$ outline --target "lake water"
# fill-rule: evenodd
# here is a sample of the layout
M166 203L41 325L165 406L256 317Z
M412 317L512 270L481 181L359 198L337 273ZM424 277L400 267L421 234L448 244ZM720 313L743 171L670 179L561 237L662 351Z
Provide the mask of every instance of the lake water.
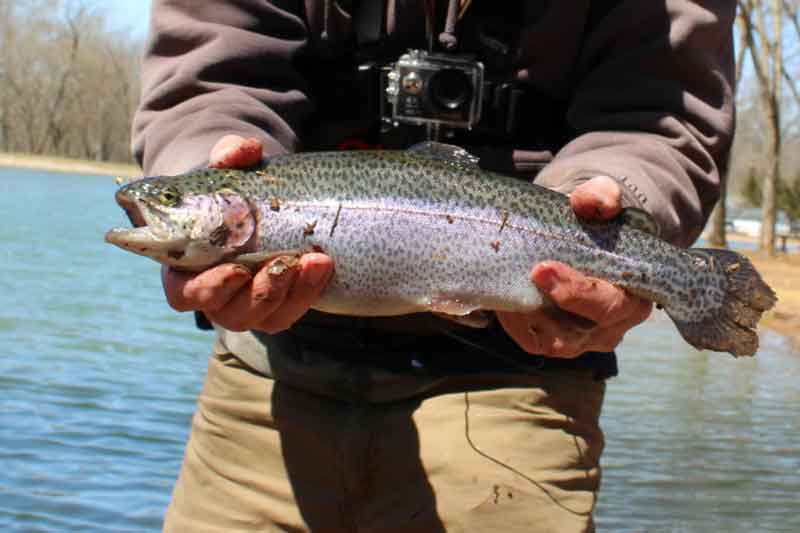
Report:
M113 201L113 179L0 169L0 337L3 347L0 368L0 523L1 531L157 531L179 467L194 405L205 371L211 336L194 329L191 316L173 313L163 301L156 263L126 254L102 242L105 229L128 222ZM603 486L597 516L600 531L756 532L800 530L800 353L778 335L764 331L761 351L755 359L734 360L726 355L695 352L681 341L668 320L659 316L629 334L620 351L621 376L610 381L603 423L607 438Z

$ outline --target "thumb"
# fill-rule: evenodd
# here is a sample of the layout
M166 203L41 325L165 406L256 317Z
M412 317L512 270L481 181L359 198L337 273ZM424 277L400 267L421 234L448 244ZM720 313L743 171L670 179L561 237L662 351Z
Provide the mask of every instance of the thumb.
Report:
M254 166L258 164L262 157L262 144L257 138L250 138L246 139L238 135L226 135L219 140L211 150L209 161L209 167L216 168L244 168Z
M580 218L589 221L604 221L612 219L618 215L622 208L622 194L619 184L612 178L608 176L597 176L576 187L570 195L570 202L573 209Z

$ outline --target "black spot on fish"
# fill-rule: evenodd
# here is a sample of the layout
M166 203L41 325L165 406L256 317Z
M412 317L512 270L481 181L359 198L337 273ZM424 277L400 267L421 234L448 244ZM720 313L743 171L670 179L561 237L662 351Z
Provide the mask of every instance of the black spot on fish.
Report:
M185 253L184 251L178 250L171 250L168 252L168 256L173 259L178 260L179 260L184 257Z
M227 241L230 232L228 228L223 223L213 231L209 237L209 242L214 246L218 247L222 247Z

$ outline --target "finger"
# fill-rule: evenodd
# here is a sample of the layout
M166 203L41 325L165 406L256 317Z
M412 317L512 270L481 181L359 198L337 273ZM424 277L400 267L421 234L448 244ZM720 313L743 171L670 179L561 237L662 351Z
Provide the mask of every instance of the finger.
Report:
M570 327L584 332L592 330L598 326L597 323L589 319L561 308L554 305L550 305L542 308L539 312L546 314L552 319L558 322L570 322Z
M213 321L232 331L244 331L254 328L267 317L276 312L284 301L289 289L297 277L297 259L280 257L271 261L257 272L250 287L246 290L242 290L225 306L211 313L209 318Z
M653 308L653 303L648 300L634 297L635 300L638 300L636 307L632 307L627 318L621 320L618 324L629 329L634 327L644 322L651 316Z
M194 274L177 271L165 265L162 265L161 272L162 284L168 305L177 311L182 312L188 311L193 309L184 296L185 285L196 275Z
M530 277L536 286L560 308L589 319L602 326L622 321L639 308L641 299L606 281L584 275L564 264L552 261L545 261L535 266Z
M553 319L541 310L527 314L496 312L498 319L508 335L525 351L533 355L562 358L574 358L586 351L585 346L592 332L582 328L575 328Z
M162 267L162 280L168 304L178 311L201 310L212 310L220 307L233 297L252 277L249 271L240 265L230 264L224 264L199 273L191 273L178 271L166 266Z
M541 354L541 348L539 342L538 336L529 331L529 322L526 314L497 311L496 316L501 325L508 335L526 352L533 355Z
M558 358L574 358L587 351L587 345L595 331L575 326L570 320L556 320L544 312L538 311L528 315L528 336L536 337L539 345L541 355Z
M573 209L580 218L590 221L602 221L609 220L617 216L621 210L622 193L618 184L613 178L606 176L597 176L576 187L570 195L570 202Z
M622 341L625 334L636 326L644 322L651 315L653 306L651 302L641 299L637 308L632 312L628 318L616 324L603 328L598 328L597 334L592 336L591 350L598 351L613 351Z
M299 272L295 281L281 306L272 314L260 323L257 328L272 334L285 330L302 317L319 297L333 273L333 263L330 257L323 254L314 253L305 255L300 258Z
M614 351L622 341L625 335L633 326L629 324L618 324L600 329L592 336L590 341L585 345L585 351L608 352Z
M226 135L219 140L214 146L211 151L209 162L209 167L216 168L245 168L258 164L262 157L262 144L257 138L250 138L246 139L237 135Z
M623 340L628 331L645 321L650 315L652 311L652 305L649 301L641 300L637 310L626 319L619 323L602 328L597 328L591 336L589 341L585 346L585 351L609 352L614 351Z
M546 355L569 358L578 356L588 351L605 352L610 352L616 349L628 331L648 318L652 310L652 304L645 300L639 299L635 306L631 308L631 313L620 322L605 326L598 326L588 330L570 320L559 320L546 313L542 316L531 318L532 328L539 336L543 351Z

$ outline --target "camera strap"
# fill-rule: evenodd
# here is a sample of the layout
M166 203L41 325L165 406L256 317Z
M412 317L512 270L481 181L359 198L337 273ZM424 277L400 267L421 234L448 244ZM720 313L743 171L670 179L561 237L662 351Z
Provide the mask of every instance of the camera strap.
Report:
M353 10L356 42L359 47L366 47L379 44L386 37L386 0L381 0L377 1L373 0L362 0L355 2Z
M356 44L360 48L378 45L387 37L387 0L353 0L351 4ZM428 52L434 52L434 45L437 41L434 36L437 28L442 25L438 23L439 15L443 14L436 0L397 0L394 4L394 10L412 10L416 7L424 13L426 39ZM445 0L447 4L446 17L438 41L447 50L454 48L457 41L455 37L455 26L457 21L471 4L471 0Z
M427 131L425 126L402 125L391 128L383 127L386 108L384 83L385 67L406 51L409 44L422 45L425 38L423 21L428 5L436 9L434 15L441 23L451 0L394 0L392 5L383 0L342 0L350 12L353 22L352 49L320 62L315 54L307 56L309 63L300 65L307 79L316 110L303 125L305 149L328 149L343 143L348 147L358 145L391 147L437 137L437 131ZM454 140L472 145L529 147L555 149L563 145L566 99L514 80L514 60L520 22L524 19L528 3L518 0L504 4L501 14L491 0L457 1L458 47L461 53L472 55L487 67L483 87L483 112L481 122L468 131L445 131L442 135L456 136ZM397 25L390 36L390 24Z

